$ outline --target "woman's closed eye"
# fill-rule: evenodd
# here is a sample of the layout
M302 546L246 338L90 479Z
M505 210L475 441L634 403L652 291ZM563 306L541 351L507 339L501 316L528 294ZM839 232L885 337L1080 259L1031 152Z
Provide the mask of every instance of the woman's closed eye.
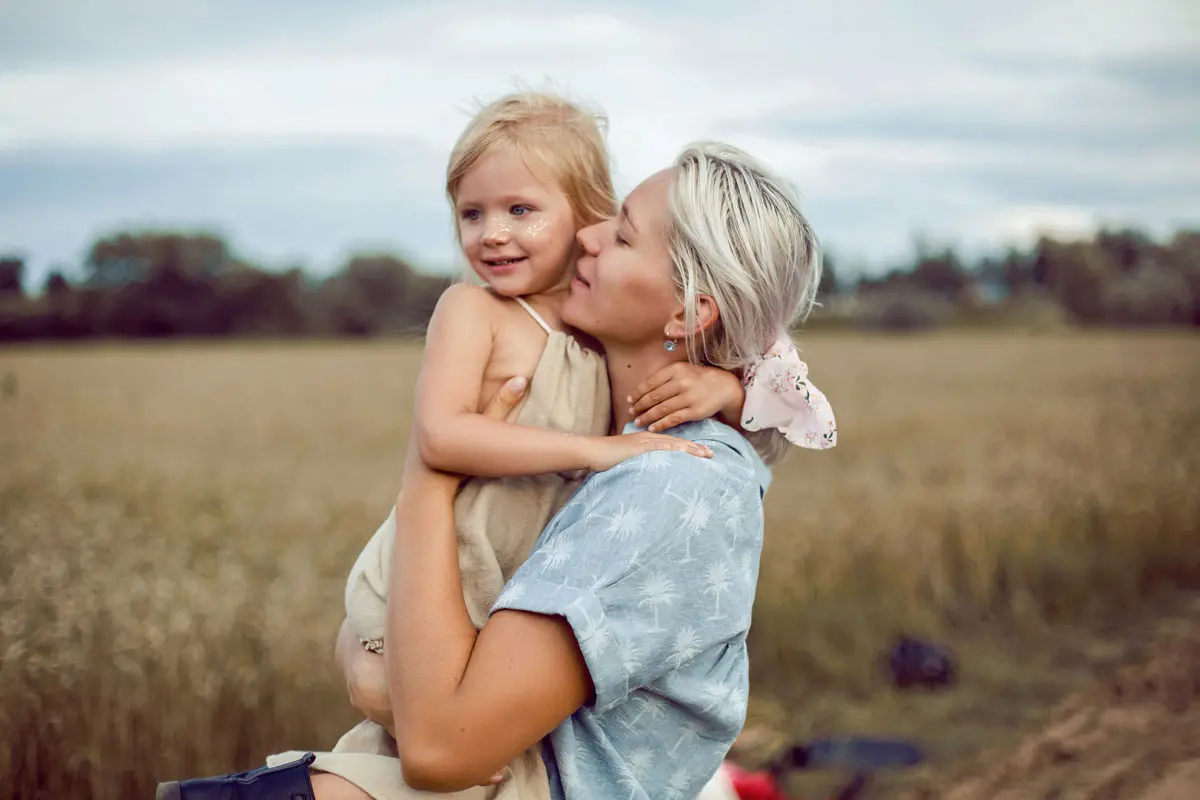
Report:
M614 230L615 239L616 243L621 246L625 247L629 247L629 243L621 234L618 228Z

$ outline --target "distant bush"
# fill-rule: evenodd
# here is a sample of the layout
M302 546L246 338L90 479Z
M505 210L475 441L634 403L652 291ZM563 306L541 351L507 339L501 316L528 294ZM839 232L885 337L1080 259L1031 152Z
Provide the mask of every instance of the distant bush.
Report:
M950 322L957 313L956 305L946 298L933 294L907 289L874 293L857 304L855 315L857 323L862 328L897 332L916 331L940 327Z
M318 279L297 268L284 271L264 270L236 256L222 239L214 234L153 231L117 234L97 240L88 251L80 279L72 283L56 268L37 296L23 293L24 261L16 256L0 256L0 341L102 337L350 337L421 334L450 278L427 274L390 253L355 253L334 274ZM826 254L816 307L806 328L874 330L892 332L918 331L956 325L1013 325L1034 329L1067 325L1160 326L1200 326L1200 232L1182 230L1163 243L1131 230L1100 230L1091 241L1060 241L1044 237L1026 251L1012 250L968 264L950 248L936 249L920 244L910 264L850 281L832 255Z

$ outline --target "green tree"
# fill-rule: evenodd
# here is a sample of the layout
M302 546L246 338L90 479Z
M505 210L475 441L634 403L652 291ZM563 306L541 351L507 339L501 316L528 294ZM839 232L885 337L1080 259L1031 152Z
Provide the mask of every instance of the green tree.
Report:
M92 286L121 286L132 282L147 280L163 270L199 277L215 275L236 266L224 241L218 237L205 233L123 232L97 240L89 250L85 263L85 281Z
M0 295L19 296L23 293L23 280L25 264L22 258L14 256L0 257Z

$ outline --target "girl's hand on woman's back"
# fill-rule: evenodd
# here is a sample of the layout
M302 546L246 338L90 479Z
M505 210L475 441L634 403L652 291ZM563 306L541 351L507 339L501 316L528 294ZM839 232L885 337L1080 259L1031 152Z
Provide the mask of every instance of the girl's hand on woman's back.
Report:
M656 433L636 432L609 436L587 437L589 470L593 472L605 471L630 458L654 451L669 451L684 452L702 458L711 458L713 453L707 446L685 439Z
M663 431L685 422L703 420L718 414L729 425L740 428L741 410L746 396L741 380L732 373L715 367L694 365L688 362L679 362L662 368L636 388L632 396L627 398L631 413L636 414L635 424L652 432Z

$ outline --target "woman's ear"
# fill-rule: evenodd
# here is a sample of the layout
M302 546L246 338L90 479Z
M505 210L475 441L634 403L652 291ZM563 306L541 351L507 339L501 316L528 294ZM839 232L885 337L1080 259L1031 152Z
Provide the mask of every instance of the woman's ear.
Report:
M715 301L710 295L700 294L696 298L696 317L694 326L689 330L688 323L684 306L680 305L673 316L666 329L665 334L672 338L681 339L710 332L719 320L720 313Z

